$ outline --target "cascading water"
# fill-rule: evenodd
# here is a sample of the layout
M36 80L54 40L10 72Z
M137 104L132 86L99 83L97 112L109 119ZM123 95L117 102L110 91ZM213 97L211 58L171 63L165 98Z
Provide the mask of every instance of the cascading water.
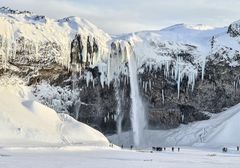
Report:
M139 92L138 79L137 74L138 76L137 67L137 61L131 45L127 45L126 48L126 53L128 58L129 68L130 83L131 91L131 98L132 102L131 109L131 121L132 125L133 137L134 145L137 147L141 145L142 141L143 131L146 125L145 114L144 108L141 96Z
M120 84L118 80L117 79L114 83L115 92L115 96L117 100L117 107L116 111L117 117L117 133L119 137L122 132L122 124L123 114L121 106L122 102L122 99L119 87Z
M72 90L76 91L74 92L77 93L77 97L76 95L77 98L74 103L73 109L74 115L74 117L77 121L79 117L79 114L81 105L80 94L79 96L80 91L78 89L77 83L78 79L77 75L75 72L72 76L72 83L73 81Z

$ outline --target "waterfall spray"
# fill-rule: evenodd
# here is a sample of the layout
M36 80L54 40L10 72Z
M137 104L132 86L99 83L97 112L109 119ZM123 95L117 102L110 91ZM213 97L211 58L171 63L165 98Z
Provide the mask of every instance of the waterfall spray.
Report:
M137 64L137 60L133 50L130 44L129 44L127 45L126 46L126 53L128 57L130 82L131 92L131 98L132 102L131 109L131 121L132 125L133 137L134 145L136 146L140 146L142 142L141 141L143 138L143 131L146 125L145 113L143 104L141 96L139 92L138 79Z
M77 95L77 100L75 100L73 108L74 116L74 117L77 121L79 117L79 115L81 104L80 95ZM80 92L78 86L77 87L78 79L77 73L73 73L72 76L72 83L73 81L72 86L72 91L77 92L79 93L77 94L81 94L78 92Z
M117 133L119 137L122 132L122 126L123 112L121 106L122 108L122 95L121 95L119 87L120 87L120 82L121 81L115 80L114 85L115 91L115 95L117 102L117 107L116 111L117 117Z

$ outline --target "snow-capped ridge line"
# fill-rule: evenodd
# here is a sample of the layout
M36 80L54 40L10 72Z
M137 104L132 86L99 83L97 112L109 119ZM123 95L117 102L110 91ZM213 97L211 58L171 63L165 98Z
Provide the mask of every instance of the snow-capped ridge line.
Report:
M188 29L200 31L204 31L216 29L221 28L223 27L214 27L209 25L201 24L192 24L178 23L180 24L176 24L162 29L159 31L172 31L180 29Z
M0 13L7 14L34 14L32 12L24 10L25 11L14 10L8 7L1 7L0 9Z

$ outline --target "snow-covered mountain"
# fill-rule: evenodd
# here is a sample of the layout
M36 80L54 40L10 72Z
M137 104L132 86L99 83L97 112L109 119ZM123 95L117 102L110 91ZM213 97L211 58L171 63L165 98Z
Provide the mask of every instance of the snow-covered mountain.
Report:
M29 12L24 12L14 11L8 8L0 8L1 18L0 22L1 26L1 47L2 63L6 65L3 66L8 66L8 61L14 58L20 62L18 63L27 63L28 61L32 61L38 63L45 63L49 64L53 62L56 62L69 68L70 68L70 59L71 45L75 44L71 42L77 34L81 34L79 38L85 43L82 43L83 47L83 53L87 53L87 42L91 43L96 42L98 45L98 53L102 55L106 52L107 48L107 42L110 38L108 35L91 23L84 19L76 17L70 17L62 19L57 20L51 19L46 17L33 14ZM83 55L82 61L86 61L86 54ZM20 58L16 55L20 55L23 57ZM94 60L97 62L98 60Z
M191 25L179 24L161 30L137 32L129 34L111 36L84 19L72 17L56 20L41 16L25 11L17 11L6 8L0 8L0 59L1 77L21 78L25 83L33 88L33 93L39 101L59 112L68 112L74 117L106 133L114 133L116 129L116 123L122 123L123 130L127 130L131 127L129 113L131 108L129 69L129 58L135 57L138 73L138 81L142 98L145 106L150 128L161 128L165 129L177 127L182 123L186 124L193 121L206 119L210 117L204 112L219 112L238 103L240 99L240 93L237 88L239 84L240 42L240 22L234 22L229 27L217 28L205 25Z

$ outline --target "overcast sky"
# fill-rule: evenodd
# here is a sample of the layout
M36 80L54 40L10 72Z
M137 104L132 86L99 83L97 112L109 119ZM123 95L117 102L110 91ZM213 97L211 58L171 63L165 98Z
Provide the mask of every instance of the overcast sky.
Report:
M0 0L0 5L9 7L15 9L32 11L32 12L54 18L60 18L68 16L77 16L88 19L90 21L107 32L113 34L117 34L145 30L157 30L177 23L196 24L207 24L213 26L227 26L232 22L240 19L240 0Z

